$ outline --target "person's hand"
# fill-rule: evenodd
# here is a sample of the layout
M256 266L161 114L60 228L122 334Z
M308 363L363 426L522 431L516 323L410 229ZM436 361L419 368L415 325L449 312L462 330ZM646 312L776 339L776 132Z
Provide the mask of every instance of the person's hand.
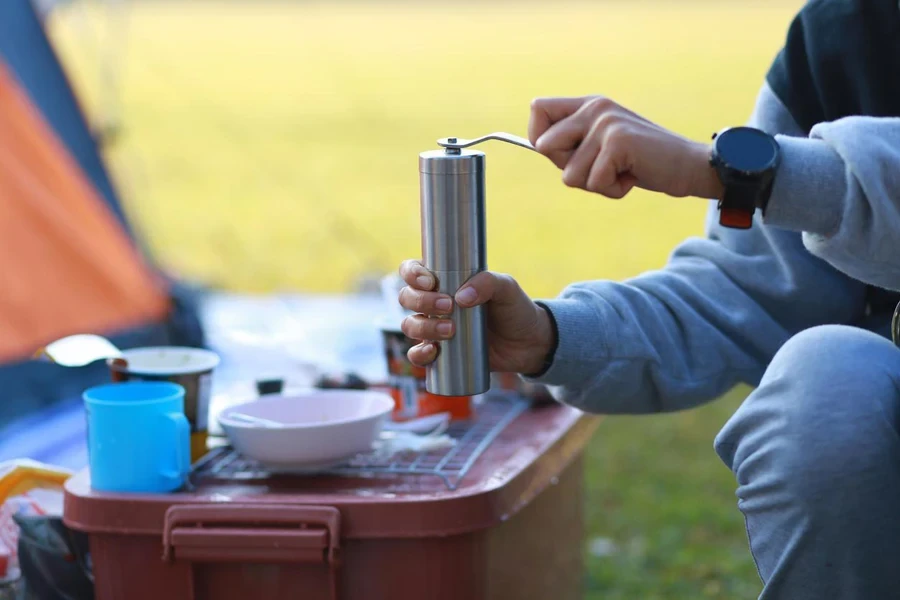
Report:
M437 355L437 345L433 342L452 338L455 333L448 317L455 310L486 304L490 367L492 371L532 374L540 370L548 353L555 342L549 316L544 309L532 301L512 277L485 271L471 278L457 293L455 298L433 291L436 283L434 275L417 260L407 260L400 265L399 273L407 285L399 293L399 303L405 308L420 314L406 317L402 323L402 331L409 337L423 342L410 349L408 356L412 363L423 367L434 361Z
M566 185L618 199L623 197L635 187L663 193L676 197L695 196L708 199L721 199L722 186L714 170L709 164L710 146L683 137L655 124L600 95L572 98L539 98L532 101L528 136L537 151L546 156L562 171L562 179Z

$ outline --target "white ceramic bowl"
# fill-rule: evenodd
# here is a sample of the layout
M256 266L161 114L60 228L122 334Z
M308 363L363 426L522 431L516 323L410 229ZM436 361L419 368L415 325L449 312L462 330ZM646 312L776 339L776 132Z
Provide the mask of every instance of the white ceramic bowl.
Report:
M352 390L311 390L282 396L270 396L226 408L220 413L218 420L234 448L244 456L258 462L268 469L281 472L312 472L338 465L361 453L370 451L380 432L387 416L394 407L394 401L389 395L377 392ZM268 427L242 421L228 416L237 413L278 422L282 427Z

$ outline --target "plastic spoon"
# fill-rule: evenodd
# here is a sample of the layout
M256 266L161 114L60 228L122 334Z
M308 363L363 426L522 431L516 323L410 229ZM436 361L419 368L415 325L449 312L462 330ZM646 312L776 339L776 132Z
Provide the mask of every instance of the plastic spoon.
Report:
M227 415L227 417L236 420L241 421L248 424L257 425L268 428L280 428L284 427L284 424L271 420L244 414L245 413L232 412Z
M114 344L104 337L92 334L77 334L57 340L40 349L34 354L34 358L45 358L56 364L68 367L82 367L99 360L116 359L123 362L122 353Z

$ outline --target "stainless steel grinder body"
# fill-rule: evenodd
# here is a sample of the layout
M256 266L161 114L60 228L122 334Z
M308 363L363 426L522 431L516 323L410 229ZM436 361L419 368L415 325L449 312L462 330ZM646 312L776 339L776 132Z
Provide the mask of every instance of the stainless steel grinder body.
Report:
M482 152L456 148L447 148L420 153L419 158L422 252L424 264L437 278L439 292L454 296L466 281L486 268L485 156ZM471 396L487 392L490 387L490 378L485 307L463 308L455 306L451 317L456 331L452 339L440 342L437 360L426 369L426 388L429 393L445 396Z

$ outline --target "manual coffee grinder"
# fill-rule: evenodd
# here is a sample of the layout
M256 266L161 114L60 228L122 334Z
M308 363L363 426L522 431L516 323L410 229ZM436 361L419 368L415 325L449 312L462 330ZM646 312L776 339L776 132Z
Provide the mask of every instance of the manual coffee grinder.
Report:
M434 273L437 280L437 291L453 296L471 278L486 269L485 153L467 148L488 140L498 140L534 150L530 142L521 137L505 133L494 133L474 139L444 138L436 141L441 148L419 154L422 255L425 267ZM469 308L454 307L451 318L456 332L451 340L440 341L437 359L426 370L426 389L429 393L442 396L475 396L487 392L491 386L485 307Z

